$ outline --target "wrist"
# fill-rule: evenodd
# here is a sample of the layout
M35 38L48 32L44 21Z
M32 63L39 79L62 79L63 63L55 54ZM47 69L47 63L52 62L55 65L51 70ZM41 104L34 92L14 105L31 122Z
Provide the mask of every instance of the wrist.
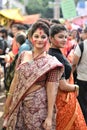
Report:
M73 90L78 91L79 90L79 86L77 85L75 85L75 89Z
M52 115L48 114L47 117L47 118L52 120Z
M14 95L10 92L7 92L8 93L5 95L10 96L12 97Z

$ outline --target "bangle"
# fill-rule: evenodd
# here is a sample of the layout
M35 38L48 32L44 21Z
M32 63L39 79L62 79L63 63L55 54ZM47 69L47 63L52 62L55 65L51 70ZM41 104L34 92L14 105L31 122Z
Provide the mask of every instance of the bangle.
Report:
M79 86L77 85L75 85L75 91L78 91L79 90Z
M7 96L13 96L13 94L9 92L8 91Z

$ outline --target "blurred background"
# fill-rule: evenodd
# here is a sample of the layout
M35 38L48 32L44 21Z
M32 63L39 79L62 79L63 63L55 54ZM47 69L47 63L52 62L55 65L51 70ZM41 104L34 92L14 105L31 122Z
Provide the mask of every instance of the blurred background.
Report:
M74 21L75 19L80 17L82 18L80 23L77 22L76 24L78 23L79 24L87 23L86 17L87 7L87 0L43 0L45 1L41 0L0 0L0 24L3 25L3 24L6 25L6 26L14 21L16 22L20 22L26 24L31 24L37 20L37 19L41 17L42 18L53 19L51 18L60 19L63 23L67 18L67 20L76 22L77 21ZM85 21L84 19L85 16Z

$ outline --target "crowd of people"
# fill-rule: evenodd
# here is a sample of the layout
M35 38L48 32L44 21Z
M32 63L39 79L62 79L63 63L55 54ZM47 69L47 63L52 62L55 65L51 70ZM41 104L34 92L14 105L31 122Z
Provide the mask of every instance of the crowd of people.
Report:
M3 65L4 71L4 83L6 91L6 100L4 106L4 113L3 117L4 117L3 127L7 130L25 130L23 129L30 130L87 130L87 110L86 87L87 81L86 76L87 64L86 57L87 27L81 29L75 30L77 29L68 30L66 26L62 24L57 20L53 19L49 21L50 20L44 19L39 19L39 20L26 29L23 25L14 24L11 28L9 35L8 32L4 27L0 27L0 37L2 42L0 42L0 63L2 67ZM79 46L80 43L84 43L82 55ZM75 80L74 72L77 71L77 76ZM0 73L2 73L1 69Z

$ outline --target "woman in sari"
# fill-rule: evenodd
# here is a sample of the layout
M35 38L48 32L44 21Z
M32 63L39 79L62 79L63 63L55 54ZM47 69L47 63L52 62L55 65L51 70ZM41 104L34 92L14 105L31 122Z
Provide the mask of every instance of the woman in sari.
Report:
M49 54L56 57L64 66L65 67L65 71L59 83L59 87L57 96L56 101L56 106L58 110L57 114L56 123L56 130L85 130L87 129L85 121L80 107L76 97L77 97L79 88L77 85L73 84L69 84L67 81L71 73L71 67L68 62L66 58L63 55L61 51L61 48L64 48L64 46L67 40L67 32L66 28L62 25L59 25L55 24L50 27L50 36L51 48L49 50Z
M61 63L54 57L51 56L45 52L45 48L47 43L48 43L49 30L48 26L44 23L40 22L36 22L36 23L32 25L31 34L31 38L33 46L33 50L31 51L22 52L18 59L16 67L15 75L10 88L7 99L5 105L5 111L6 109L5 115L7 115L8 119L7 126L7 130L25 130L23 129L30 130L55 130L55 105L55 101L56 95L58 88L58 83L61 76L63 72L63 67Z

